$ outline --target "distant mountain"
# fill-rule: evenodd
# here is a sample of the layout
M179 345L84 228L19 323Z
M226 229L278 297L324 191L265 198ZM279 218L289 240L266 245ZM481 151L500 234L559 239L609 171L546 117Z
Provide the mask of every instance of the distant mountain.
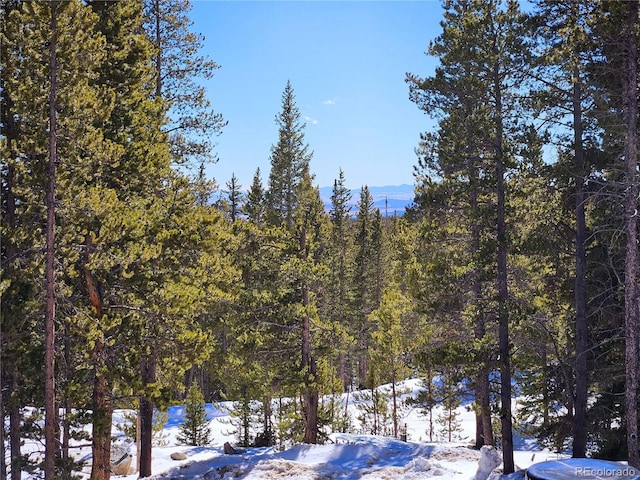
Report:
M369 190L374 200L374 207L379 209L383 216L403 215L405 210L412 202L414 198L414 185L404 184L397 186L391 186L369 187ZM331 198L334 187L320 187L320 195L327 211L331 208ZM359 201L361 189L352 189L350 205L352 208L351 212L354 216L357 212L356 206Z
M406 208L413 202L414 196L414 185L404 184L397 186L391 186L369 187L369 190L372 195L374 202L374 208L378 208L383 216L403 215ZM327 212L330 210L333 187L319 187L321 199ZM357 203L359 202L361 189L352 189L350 203L352 216L357 215ZM214 204L222 199L225 199L228 192L222 189L218 189L210 196L210 203Z

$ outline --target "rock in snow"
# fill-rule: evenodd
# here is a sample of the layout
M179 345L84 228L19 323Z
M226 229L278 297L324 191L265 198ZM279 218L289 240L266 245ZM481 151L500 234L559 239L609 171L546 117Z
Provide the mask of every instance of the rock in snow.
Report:
M493 446L486 446L481 447L481 457L479 462L478 469L473 480L487 480L493 471L502 464L502 457Z

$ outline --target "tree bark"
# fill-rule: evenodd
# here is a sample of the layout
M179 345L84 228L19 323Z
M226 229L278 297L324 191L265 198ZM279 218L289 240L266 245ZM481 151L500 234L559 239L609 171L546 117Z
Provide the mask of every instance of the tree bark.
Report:
M5 371L1 370L3 374L0 392L0 400L2 404L1 412L8 411L9 421L9 445L11 472L11 480L21 480L21 436L22 431L20 411L18 401L18 385L20 381L20 376L18 366L14 364ZM14 165L10 164L7 167L5 188L4 192L6 200L6 211L5 218L8 225L13 228L16 226L16 200L13 190L15 169ZM0 475L3 479L7 479L7 472L5 442L3 440ZM4 242L6 258L13 259L16 253L16 246L8 239ZM10 124L9 131L16 132L11 113L3 120ZM0 330L0 337L6 333ZM7 137L16 135L10 133ZM11 268L9 262L6 267ZM4 338L0 338L0 341L4 342ZM4 440L4 428L2 437ZM4 392L6 388L6 398Z
M586 240L587 236L584 204L586 197L584 189L585 162L583 144L582 111L581 105L582 99L582 92L579 80L580 74L576 66L573 75L573 118L575 169L574 179L575 183L575 209L576 223L575 246L575 279L574 283L575 319L575 347L576 351L575 364L575 396L573 424L573 447L572 457L577 458L582 458L586 456L586 438L588 383L587 356L588 349L587 330L586 293Z
M494 68L494 84L496 125L495 138L497 197L497 273L499 342L501 390L501 406L500 411L504 474L513 473L515 469L513 451L511 392L511 374L509 325L507 251L506 225L505 176L503 140L502 97L498 67L497 62Z
M140 410L139 414L140 422L140 471L139 476L142 478L152 476L152 447L153 425L153 411L154 407L152 399L142 394L140 401ZM156 355L152 348L150 355L143 361L142 372L144 385L148 386L156 381Z
M93 400L92 465L90 480L109 480L110 476L110 457L112 414L112 407L108 392L108 383L104 372L99 371L107 365L104 358L105 350L105 346L103 341L96 342L95 353L99 356L96 360L96 372L94 377Z
M485 313L481 308L482 300L481 267L476 264L471 274L472 292L475 311L474 326L474 337L480 344L480 352L476 360L479 367L475 388L475 399L477 404L476 421L476 449L485 445L495 445L491 420L489 372L491 368L483 347L482 342L486 334L486 322ZM470 229L471 236L470 243L470 251L473 255L481 250L481 217L477 209L480 184L479 171L481 161L478 154L473 119L475 103L469 99L465 103L465 129L466 143L465 150L469 183L469 199L471 224ZM471 71L467 73L468 77L472 75Z
M632 466L640 468L640 455L638 449L638 346L640 323L640 317L638 297L638 254L637 231L638 203L638 132L637 74L638 64L637 49L638 1L628 1L628 31L625 36L625 76L623 98L623 106L626 134L624 149L626 166L625 179L625 218L626 238L625 273L625 338L626 342L625 355L625 398L628 462Z
M56 443L55 434L55 309L56 305L55 292L55 206L57 146L56 130L57 92L57 0L50 0L50 13L49 78L49 151L47 167L47 186L45 199L47 214L46 239L46 264L45 268L46 296L44 338L45 348L44 368L45 372L45 399L45 447L44 472L45 480L55 480L55 472Z
M478 362L479 366L478 376L476 380L475 390L476 400L478 407L476 422L476 447L479 448L485 445L494 445L494 439L491 419L489 369L488 361L483 351L481 351L481 357ZM472 287L477 311L475 321L475 327L474 331L475 339L481 343L486 334L486 325L484 316L484 312L480 311L482 296L480 280L479 267L476 267L473 273L473 285ZM472 251L477 252L480 250L480 238L479 226L474 223L471 228L472 232ZM475 188L472 188L471 199L472 205L477 205L477 197Z
M62 407L63 415L61 424L62 424L61 456L64 463L70 459L69 451L71 434L71 422L69 418L71 410L67 394L63 392ZM64 381L68 382L72 375L71 372L71 346L69 330L69 323L65 321L64 328L64 365L63 369L64 373Z
M102 322L104 316L102 291L99 283L88 266L91 251L93 247L91 238L88 233L85 238L84 264L83 269L90 302L93 307L98 333L93 351L94 359L94 378L92 400L93 415L92 448L92 461L91 480L110 480L110 458L112 415L112 408L107 356L109 351L104 339L105 334Z
M11 456L11 480L21 480L22 476L21 446L22 442L22 426L20 408L19 403L9 397L9 437ZM15 366L13 366L10 382L10 391L14 392L18 390L18 383L19 375Z

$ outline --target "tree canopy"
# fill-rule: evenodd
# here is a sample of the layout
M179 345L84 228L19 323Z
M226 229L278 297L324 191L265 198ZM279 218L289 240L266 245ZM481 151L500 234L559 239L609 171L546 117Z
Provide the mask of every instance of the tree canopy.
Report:
M513 471L513 425L526 423L542 444L571 454L627 461L638 468L638 295L638 1L537 1L524 12L515 0L445 0L441 30L427 47L437 64L435 71L407 73L408 99L438 122L416 138L415 198L403 216L382 213L368 184L352 192L342 168L336 174L330 198L322 198L313 173L313 153L291 81L284 85L272 148L264 153L269 172L256 168L251 185L242 186L235 174L220 186L206 176L205 163L216 163L215 140L227 123L208 101L205 86L219 66L202 52L203 38L192 30L188 0L6 2L1 3L0 96L1 266L1 409L7 421L8 462L2 464L0 477L17 480L26 472L41 468L45 478L70 478L76 465L71 447L90 427L94 479L108 479L114 409L137 411L140 476L152 476L153 413L175 402L187 402L188 415L181 436L186 443L205 444L210 440L203 403L228 399L234 406L236 434L244 445L286 445L323 442L331 431L356 429L358 423L336 407L336 395L372 388L369 408L360 418L372 431L401 436L402 405L396 385L408 375L421 376L426 390L416 401L428 416L439 403L445 412L436 419L454 439L459 397L472 398L476 421L476 446L501 444L506 472ZM42 465L31 465L21 443L26 435L43 436ZM47 413L44 432L28 432L27 405ZM375 389L383 383L392 386L388 398ZM517 412L510 408L515 395L521 400Z

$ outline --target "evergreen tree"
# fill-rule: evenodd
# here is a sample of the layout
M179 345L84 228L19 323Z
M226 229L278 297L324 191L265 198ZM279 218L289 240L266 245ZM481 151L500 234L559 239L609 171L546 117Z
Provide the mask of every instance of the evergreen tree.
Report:
M463 159L471 162L471 171L459 180L474 179L478 176L486 178L489 211L494 229L495 255L493 262L495 273L491 307L497 320L500 358L502 442L505 474L514 471L511 417L511 367L509 337L509 314L507 210L506 182L507 172L516 166L515 148L520 140L517 135L521 130L522 111L518 97L523 87L522 74L526 50L522 30L515 27L524 21L515 2L450 1L445 3L445 19L442 24L443 32L430 47L430 52L438 56L441 63L434 77L424 80L412 75L408 77L412 99L427 111L435 109L445 113L440 132L449 134L438 139L437 147L456 146ZM456 125L460 122L473 122L475 128L466 130L467 136L458 136L443 127ZM456 171L443 169L445 174L455 175ZM483 336L482 328L478 328L479 337ZM441 158L437 149L435 158Z
M155 72L155 96L164 100L167 104L170 121L165 129L169 134L169 138L173 160L178 164L189 164L195 166L216 160L212 138L220 134L222 129L226 124L221 114L215 112L210 102L207 98L205 88L199 82L211 79L219 67L215 62L200 53L204 40L203 36L190 30L193 23L188 16L191 9L190 0L144 0L144 26L155 50L153 61Z
M177 440L185 445L198 446L208 446L211 442L211 431L205 409L205 404L203 395L197 382L194 382L189 389L186 399L184 418L181 424Z
M368 376L368 350L370 342L371 326L368 320L369 314L378 306L375 292L376 278L376 253L373 247L373 224L375 213L373 206L373 199L367 185L361 189L360 199L357 205L358 210L355 222L355 236L354 240L356 252L355 261L355 273L354 284L356 292L354 303L355 321L352 328L356 329L353 333L357 343L356 349L358 361L358 371L359 385L363 385Z
M459 380L453 371L444 371L439 380L441 382L438 388L441 401L442 410L441 414L437 417L436 422L441 425L441 432L445 435L448 442L460 439L459 434L462 430L457 409L461 404L461 389L459 385Z
M404 356L410 349L410 340L406 335L411 331L406 324L410 307L407 299L397 290L392 287L385 292L380 307L372 312L370 316L374 323L375 329L372 334L371 360L383 383L391 383L393 435L398 439L399 431L399 415L397 383L406 377L408 372Z
M58 388L67 409L93 404L93 478L108 476L112 402L121 393L141 395L142 439L151 428L153 402L162 403L176 386L156 381L156 370L164 375L159 378L178 379L191 364L201 362L210 351L211 318L219 319L227 312L220 299L231 302L233 288L227 283L233 242L221 217L200 202L188 179L172 170L167 135L162 131L166 103L155 95L151 45L143 34L141 2L124 0L120 2L55 2L57 42L51 42L51 3L21 2L3 10L3 40L11 49L2 48L2 138L2 157L11 160L2 164L2 229L12 233L9 249L2 245L3 276L7 260L12 267L10 284L2 283L3 306L16 303L11 313L17 323L11 347L2 350L2 376L12 380L9 412L14 475L20 475L20 407L27 404L43 405L42 373L21 367L22 360L36 366L43 353L43 342L33 342L43 325L30 324L44 312L39 275L46 219L44 196L48 151L54 152L56 171L56 226L60 240L53 247L60 268L55 280L57 307L63 314L58 335L61 349ZM57 82L50 82L49 47L56 49ZM68 457L69 420L63 420L62 455ZM49 149L43 131L55 134L56 148ZM48 129L49 105L56 112L55 128ZM56 83L55 102L48 102L50 86ZM7 331L6 309L2 309L2 331ZM47 457L58 453L58 446L47 449ZM15 361L6 362L8 354L19 354ZM47 415L47 424L56 421L56 415ZM144 454L150 460L150 443Z
M545 79L536 83L539 89L533 96L539 100L538 107L547 121L560 127L562 132L559 139L569 151L569 155L560 155L560 159L569 158L572 164L561 166L563 171L567 169L572 172L575 203L574 211L575 223L575 277L574 281L575 335L575 405L573 409L573 457L582 457L586 456L587 432L588 367L587 360L589 352L587 328L587 240L589 232L586 220L586 207L588 199L587 183L590 170L588 148L594 145L593 132L588 131L589 124L585 117L593 98L587 81L586 58L594 49L590 23L594 1L576 2L539 2L535 18L538 24L537 37L541 41L543 54L538 59L535 77ZM572 133L568 139L565 135L564 126L570 121Z
M254 175L252 183L247 193L246 200L242 208L242 212L250 222L257 226L261 226L263 220L265 208L265 193L262 184L260 169L258 168Z
M284 323L291 334L289 345L298 345L300 349L300 360L296 377L302 390L304 430L303 442L315 444L318 440L318 417L319 397L317 381L317 371L312 324L320 321L314 295L321 286L320 277L323 268L322 259L326 234L326 215L317 188L313 186L309 165L311 156L304 141L304 126L301 122L291 83L287 82L282 98L282 112L275 118L279 128L279 140L271 149L271 169L269 179L269 188L266 194L265 222L274 234L279 231L284 243L279 253L279 282L269 287L278 286L287 297L278 323Z
M628 464L640 469L640 453L638 435L638 401L640 389L638 381L640 326L640 287L638 287L638 275L640 271L638 252L638 219L638 201L640 190L640 176L638 172L638 52L638 28L640 21L638 16L639 8L637 1L628 2L628 10L624 25L626 41L623 48L625 71L623 83L622 103L626 134L624 145L625 168L624 179L625 186L624 211L626 241L625 250L625 282L624 286L625 324L625 405L627 437Z
M2 87L3 133L9 141L3 144L3 184L9 187L6 198L3 187L3 204L7 209L7 220L11 233L9 249L2 252L11 254L10 264L38 262L40 255L33 247L44 243L38 236L47 233L47 305L40 307L37 302L30 306L46 311L46 387L46 457L45 477L51 478L58 474L54 470L54 457L61 453L53 438L56 418L54 414L54 359L53 345L55 341L54 317L56 309L64 308L69 289L62 288L62 274L54 275L53 265L63 263L60 273L78 254L53 237L55 227L57 238L69 238L68 224L61 220L66 217L65 207L71 179L82 171L81 167L85 154L101 156L100 133L87 119L103 118L107 109L106 103L90 86L95 70L86 67L103 60L102 37L94 32L95 19L80 2L53 2L36 4L22 2L14 5L3 5L3 45L12 45L2 49ZM19 427L14 425L18 419L15 414L10 414L12 455L19 455ZM16 399L20 397L19 388L23 372L13 371L12 384L16 389ZM34 276L28 279L23 275L35 293L43 283ZM20 277L11 276L13 287L22 290ZM16 461L13 475L20 475L20 461ZM47 205L47 213L38 208L38 204ZM36 397L29 401L39 404L41 400ZM47 190L47 199L38 196ZM19 295L30 305L23 292ZM65 433L63 445L69 440ZM66 449L61 455L69 456ZM3 332L6 325L3 315ZM48 139L42 132L49 132Z
M374 435L389 435L391 432L390 424L391 418L389 411L389 395L383 387L375 387L354 393L354 398L358 401L357 408L359 412L357 419L360 423L361 427L369 434ZM377 376L374 365L369 370L370 377L365 381L369 385L377 385L381 382Z
M437 405L437 401L434 377L432 370L427 367L425 377L420 380L424 389L420 390L416 398L411 401L411 403L420 407L420 412L428 417L428 428L426 431L430 442L433 442L435 430L434 429L434 418L433 416L434 410Z
M288 81L282 96L282 110L276 117L279 134L278 142L272 146L270 159L271 168L266 196L266 219L271 225L284 226L292 232L295 224L295 211L300 202L301 188L306 177L310 176L309 164L312 156L308 151L308 146L305 142L304 135L305 124L301 120L301 116L295 101L295 97L292 84Z
M242 208L243 194L241 190L242 186L238 182L238 180L234 173L231 178L226 184L227 190L226 194L227 196L227 201L229 209L228 215L231 222L235 222L238 217Z
M609 405L620 405L625 427L618 429L626 435L626 442L620 441L620 434L613 429L605 435L619 438L603 449L611 451L626 451L629 463L636 466L640 463L637 437L638 433L638 381L637 377L638 355L638 278L637 214L638 200L637 144L638 130L637 84L638 68L637 52L638 20L638 2L621 3L599 2L594 32L599 48L598 55L590 66L594 81L598 88L596 120L602 131L601 143L609 157L600 187L612 201L602 198L601 203L604 222L610 221L609 226L614 235L604 234L603 239L608 249L605 253L608 257L610 268L609 275L615 275L615 303L621 307L620 316L604 318L603 333L605 328L613 328L617 325L624 325L624 346L616 356L618 363L623 355L625 365L624 382L625 407L611 399L621 391L620 385L611 384L610 377L602 377L602 386L609 390Z
M349 189L345 187L344 172L340 168L339 177L334 181L329 214L331 221L331 238L328 249L328 258L329 274L327 290L328 294L325 301L327 317L347 330L351 313L351 309L354 303L352 286L353 272L353 238L351 228L351 208L349 204L351 197ZM353 360L350 356L348 345L344 345L339 353L338 366L344 389L350 388L353 380Z
M143 199L157 189L168 175L170 161L166 136L161 130L164 119L165 107L161 99L154 98L153 71L151 67L152 47L142 30L142 6L138 1L128 0L121 2L90 1L89 6L98 17L96 28L105 36L107 61L97 65L97 74L93 84L104 89L113 102L109 117L98 123L112 152L107 161L94 161L92 166L94 178L100 178L93 189L86 189L80 194L86 198L86 210L75 217L77 227L86 229L80 279L84 277L85 287L94 309L93 315L98 326L94 333L93 353L94 377L93 475L103 475L108 472L113 389L116 370L125 366L114 364L113 343L107 342L107 338L117 338L121 333L130 334L121 330L121 317L118 311L106 307L116 300L114 287L121 271L125 271L116 259L129 257L130 251L107 262L102 252L118 251L126 244L131 231L121 230L119 235L104 235L102 228L125 212L126 204L130 218L137 218L149 203ZM151 445L153 408L143 397L140 416L141 426L142 452L148 451ZM153 367L141 361L143 381L148 382L153 373ZM147 462L141 460L141 468Z
M45 480L53 480L56 476L55 465L57 445L55 439L55 420L56 416L55 389L55 349L56 271L55 267L56 243L55 219L56 215L55 203L56 189L56 165L58 158L57 138L58 132L57 125L58 99L57 95L58 81L58 39L59 33L57 24L58 20L57 2L51 1L50 6L49 72L49 132L46 192L45 201L47 213L46 232L45 280L46 288L44 342L45 346L45 357L44 366L45 372L44 397L45 423L45 458L43 467Z

